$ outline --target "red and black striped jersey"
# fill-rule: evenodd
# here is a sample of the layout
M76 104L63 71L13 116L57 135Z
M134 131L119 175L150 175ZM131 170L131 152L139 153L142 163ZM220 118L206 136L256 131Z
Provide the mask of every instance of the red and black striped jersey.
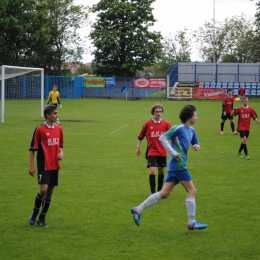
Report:
M60 169L60 162L57 158L57 156L60 152L60 148L62 148L64 144L63 133L62 128L58 125L54 125L51 127L44 123L36 128L33 134L29 151L37 151L37 163L38 169L49 170L55 170Z

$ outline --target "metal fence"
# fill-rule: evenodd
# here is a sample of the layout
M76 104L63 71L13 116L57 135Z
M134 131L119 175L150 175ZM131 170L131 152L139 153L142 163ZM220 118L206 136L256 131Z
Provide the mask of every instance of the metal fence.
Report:
M47 98L49 93L52 89L53 84L56 84L60 93L61 98L127 98L131 99L154 98L166 98L166 89L162 90L157 88L134 88L133 82L134 78L130 77L116 77L115 86L111 87L83 87L83 76L45 76L45 98ZM127 92L122 92L125 87L127 87Z

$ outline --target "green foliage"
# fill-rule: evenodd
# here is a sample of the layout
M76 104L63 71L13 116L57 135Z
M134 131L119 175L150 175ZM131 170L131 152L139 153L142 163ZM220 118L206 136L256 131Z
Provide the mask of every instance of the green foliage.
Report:
M127 1L101 0L98 4L93 6L93 12L97 13L97 21L93 25L93 30L90 35L91 40L92 39L95 50L93 51L95 64L95 73L104 76L108 75L119 76L135 76L137 71L149 66L153 64L155 60L159 57L162 47L161 42L161 34L150 30L156 20L153 17L151 4L155 1L153 0L137 0Z
M254 26L255 24L254 37L251 37L251 43L250 48L252 60L254 62L260 62L260 47L259 49L260 43L260 3L259 0L256 4L257 7L255 17Z
M135 153L137 136L144 122L151 118L150 109L156 101L152 100L131 101L104 99L92 99L68 100L64 99L63 108L59 113L65 137L64 158L60 172L59 186L55 189L47 218L48 229L28 225L28 219L31 213L35 196L38 190L37 180L28 175L29 157L28 149L34 127L42 123L42 117L28 120L26 111L23 107L11 114L15 117L6 118L6 123L0 125L1 158L0 189L1 196L0 211L1 234L0 249L0 258L7 260L56 260L87 259L91 260L110 259L128 260L137 258L143 260L160 259L197 260L231 260L258 259L260 254L258 225L260 221L259 200L259 152L260 144L259 126L252 121L250 136L247 142L251 161L238 157L237 153L240 143L240 137L232 135L230 125L226 122L224 135L219 135L220 125L221 101L174 101L160 100L165 109L163 117L173 125L180 122L177 114L186 103L196 105L199 119L195 126L201 146L199 153L189 150L188 167L197 190L197 220L209 224L208 229L200 231L188 231L186 226L187 218L185 204L185 190L178 184L169 197L143 212L140 227L135 226L130 213L130 207L137 205L150 195L145 157L146 143L141 144L142 155L138 158ZM260 102L250 100L250 104L259 112Z
M83 49L83 39L78 32L79 28L87 23L88 9L80 5L74 5L73 0L19 0L7 1L3 0L0 5L0 13L1 17L0 24L0 30L2 33L0 36L0 64L4 64L20 66L39 67L43 67L46 74L63 74L62 68L65 61L78 61L82 59Z
M182 31L178 31L175 35L163 38L163 42L162 43L163 47L161 56L160 57L154 65L152 66L151 71L153 72L153 76L162 77L166 76L165 75L167 70L172 63L177 62L190 62L191 60L190 56L191 54L191 40L187 35L188 30L186 28Z
M28 66L28 65L32 66L43 65L40 61L42 52L43 54L48 48L48 43L50 39L49 35L50 31L46 24L48 22L48 18L45 12L46 3L39 4L34 0L25 0L21 1L15 0L13 1L1 1L0 8L0 13L1 17L0 22L0 31L2 32L0 36L0 64Z
M49 22L47 26L50 28L50 37L49 48L45 55L46 58L44 67L47 74L55 74L62 75L63 73L62 68L65 61L71 61L76 62L81 60L84 52L84 43L85 37L83 37L79 34L78 29L83 26L87 23L88 12L88 8L81 5L75 5L72 0L37 0L41 2L46 2L46 12L49 18Z
M230 18L226 18L224 22L216 22L214 32L214 26L212 22L205 22L204 25L194 32L194 36L201 58L206 62L213 62L213 54L215 51L215 61L218 62L238 62L243 63L248 62L252 62L249 48L251 44L251 40L253 35L252 23L253 23L252 19L247 18L243 13L239 16L235 16Z

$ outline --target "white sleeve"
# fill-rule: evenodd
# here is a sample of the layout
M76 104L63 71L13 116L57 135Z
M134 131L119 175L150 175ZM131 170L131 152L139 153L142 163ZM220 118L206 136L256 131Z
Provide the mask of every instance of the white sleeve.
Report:
M178 154L171 146L168 141L166 137L163 135L162 134L159 138L159 140L167 151L172 155L175 156L177 154Z

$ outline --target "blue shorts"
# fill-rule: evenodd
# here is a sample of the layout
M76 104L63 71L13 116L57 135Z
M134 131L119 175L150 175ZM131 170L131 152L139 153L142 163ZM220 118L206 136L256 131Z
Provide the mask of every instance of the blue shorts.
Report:
M166 176L164 181L167 182L174 182L175 186L176 185L181 181L191 181L192 179L187 169L182 169L184 170L172 171L168 171L168 172L167 176Z

